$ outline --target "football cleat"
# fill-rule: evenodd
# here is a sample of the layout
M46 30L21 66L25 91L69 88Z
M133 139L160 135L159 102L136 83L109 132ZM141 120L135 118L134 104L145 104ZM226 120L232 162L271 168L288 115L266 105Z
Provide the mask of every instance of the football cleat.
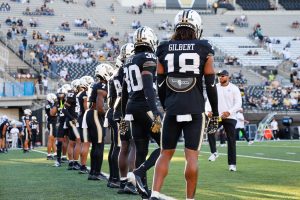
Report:
M88 174L89 172L89 171L86 166L81 166L80 169L81 170L77 173L82 174Z
M209 156L208 160L214 162L219 156L218 152L214 152L216 153L212 153L210 157Z
M108 181L107 186L107 187L112 188L120 188L120 183L117 181Z
M237 165L229 165L229 171L237 172L235 171L237 171L236 166Z
M139 194L136 188L132 183L129 182L125 185L124 190L127 194L131 194L138 195Z
M73 165L73 168L71 169L76 170L80 170L81 166L76 160Z
M67 170L73 170L73 162L69 162Z
M101 173L97 175L95 175L95 178L96 180L107 181L107 177L103 174Z
M56 161L53 166L54 167L61 167L61 163L57 161Z

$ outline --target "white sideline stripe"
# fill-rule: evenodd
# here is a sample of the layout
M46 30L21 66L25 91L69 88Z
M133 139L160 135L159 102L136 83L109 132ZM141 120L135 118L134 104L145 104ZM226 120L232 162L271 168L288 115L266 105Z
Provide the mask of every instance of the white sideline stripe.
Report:
M167 196L163 194L159 194L161 195L159 196L165 200L178 200L172 197L168 196ZM42 151L36 150L35 149L33 150L32 151L43 154L47 155L47 153ZM109 177L109 174L108 174L104 172L102 172L105 176Z

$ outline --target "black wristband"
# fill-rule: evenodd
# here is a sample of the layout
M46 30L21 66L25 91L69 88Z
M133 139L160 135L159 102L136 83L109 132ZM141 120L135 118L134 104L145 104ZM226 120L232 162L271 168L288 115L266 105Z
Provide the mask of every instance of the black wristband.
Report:
M153 79L152 74L143 74L142 77L144 93L147 103L150 109L153 113L156 113L158 109L157 108L155 101L155 93L153 87Z
M158 94L161 104L163 108L164 109L165 109L165 105L166 93L166 75L162 74L158 74L157 77L157 86Z
M211 106L213 114L213 116L219 116L218 109L218 97L217 90L215 82L215 75L213 74L208 74L210 75L205 75L205 80L207 96Z

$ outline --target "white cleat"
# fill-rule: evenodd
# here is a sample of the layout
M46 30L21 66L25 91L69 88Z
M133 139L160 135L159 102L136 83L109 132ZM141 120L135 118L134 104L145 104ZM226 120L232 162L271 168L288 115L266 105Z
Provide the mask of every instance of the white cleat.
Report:
M208 159L210 161L214 162L219 156L218 152L214 152L216 153L212 153Z
M237 172L235 171L237 171L236 166L237 165L229 165L229 171Z
M248 145L251 145L255 142L251 141L250 141L249 140Z

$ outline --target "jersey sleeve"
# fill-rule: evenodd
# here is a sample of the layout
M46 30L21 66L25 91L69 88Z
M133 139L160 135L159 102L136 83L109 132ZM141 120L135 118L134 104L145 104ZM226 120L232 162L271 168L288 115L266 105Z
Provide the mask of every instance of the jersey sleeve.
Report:
M141 72L144 71L148 71L152 73L153 73L154 76L156 68L157 62L157 58L155 54L153 53L145 52L147 53L142 54L140 59L139 60L140 63L139 64L141 67Z
M164 53L165 55L164 51L165 52L167 47L168 41L164 41L160 43L156 51L156 55L160 63L162 63L164 58Z

